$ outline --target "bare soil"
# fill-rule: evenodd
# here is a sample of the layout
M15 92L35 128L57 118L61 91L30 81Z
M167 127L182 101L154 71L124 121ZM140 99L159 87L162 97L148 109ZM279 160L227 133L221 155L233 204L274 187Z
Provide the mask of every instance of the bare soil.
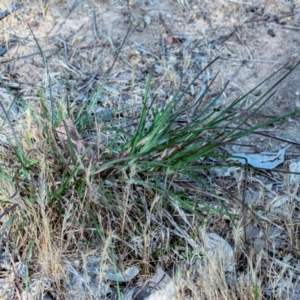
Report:
M209 95L211 97L221 90L229 79L229 84L222 96L220 105L226 106L234 99L250 90L274 72L286 64L285 70L290 68L299 60L300 30L300 20L299 3L291 1L258 1L250 4L236 1L116 1L39 1L30 0L23 2L23 7L1 21L0 43L9 49L0 59L3 82L15 87L23 96L34 97L39 89L46 84L44 64L32 34L36 37L47 61L55 97L61 97L66 90L65 78L68 78L71 87L70 101L82 101L99 86L104 75L109 68L132 22L132 27L105 91L106 96L101 105L112 108L130 106L138 103L142 96L145 79L153 64L155 68L154 88L161 101L168 99L180 83L182 77L187 84L204 67L215 58L220 57L210 70L206 72L206 79L220 72ZM261 111L261 115L276 116L300 107L300 94L298 82L300 72L299 67L291 74ZM276 134L281 134L290 139L298 140L295 128L299 121L295 118L284 123ZM249 95L244 110L265 91L271 83ZM198 79L190 92L190 98L195 97L202 84ZM2 8L6 8L10 3L2 3Z

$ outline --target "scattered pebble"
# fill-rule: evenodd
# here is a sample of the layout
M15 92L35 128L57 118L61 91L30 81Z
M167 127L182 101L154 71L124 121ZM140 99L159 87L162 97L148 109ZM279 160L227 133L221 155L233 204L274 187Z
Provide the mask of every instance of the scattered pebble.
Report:
M98 122L110 122L113 118L113 114L111 109L110 108L106 108L98 107L95 109L95 113L97 117Z
M145 15L144 18L145 23L148 25L150 25L151 21L151 17L149 15Z
M275 37L276 35L273 29L269 29L267 32L271 37Z
M139 3L138 2L140 1L136 0L129 0L128 2L129 6L134 7L138 6Z
M162 74L163 72L163 67L157 64L155 64L154 67L155 72L158 74Z
M169 13L168 13L164 16L167 16L165 17L171 19L172 17L173 16Z
M166 43L170 44L174 43L174 38L171 36L167 36L165 39Z
M57 17L61 17L65 18L67 16L68 12L68 11L61 8L57 6L52 6L50 9L51 12L53 16L57 18Z
M260 238L256 238L254 242L254 252L255 254L259 254L261 250L262 251L264 249L265 245L265 240Z
M143 32L146 26L146 22L142 19L141 20L140 19L138 23L137 21L137 24L135 28L136 31L139 32Z
M294 12L295 5L294 4L290 2L287 2L283 4L280 8L280 12L284 14L289 14Z

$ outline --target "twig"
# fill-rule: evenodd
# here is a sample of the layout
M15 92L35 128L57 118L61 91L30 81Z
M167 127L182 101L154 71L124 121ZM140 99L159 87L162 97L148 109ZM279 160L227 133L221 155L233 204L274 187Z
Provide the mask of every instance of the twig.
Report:
M20 293L21 292L23 292L24 288L23 290L22 285L20 281L19 276L15 267L14 262L11 256L10 256L12 268L14 275L14 283L15 283L17 287L16 290L18 299L20 300L22 299Z
M265 60L255 59L251 60L247 59L229 59L220 57L221 60L224 61L233 62L231 61L242 62L250 62L263 63L278 64L282 64L282 62L280 62L272 60Z
M14 3L16 4L12 4L8 9L2 10L0 12L0 20L4 18L16 10L22 7L23 5L24 4Z
M300 12L298 11L294 12L289 14L277 16L274 15L266 14L262 16L251 18L251 19L244 22L245 23L253 23L255 22L259 24L274 22L278 23L276 24L284 25L279 22L279 20L296 15L296 14Z
M287 25L282 25L283 28L294 30L300 30L300 27L293 26Z
M66 62L67 64L69 60L68 57L68 51L66 41L63 41L64 49L65 56Z
M130 25L130 26L122 42L116 55L112 64L108 70L104 72L103 76L102 77L103 79L104 75L108 75L113 68L116 62L123 47L125 42L126 41L130 31L131 31L132 23L132 21Z
M247 189L248 175L248 160L246 157L245 160L246 163L245 168L244 183L243 187L242 204L242 223L244 234L244 241L246 244L247 240L247 233L246 229L247 213L246 196Z
M161 38L161 41L162 55L163 58L166 59L166 49L165 40L162 36Z
M171 35L174 40L178 43L182 43L182 38L178 37L180 38L176 38L171 29L169 28L171 27L168 27L163 18L161 14L159 14L159 19L163 27L165 28L167 35Z
M20 204L16 203L14 204L8 208L4 210L4 212L0 215L0 219L1 219L11 211L15 209L15 208Z
M289 14L278 16L272 16L274 17L269 20L265 22L267 23L272 22L274 21L279 24L281 24L278 21L285 18L293 16L300 12L300 11L296 11L294 12Z
M11 62L11 61L27 58L40 54L40 52L36 52L28 54L21 56L17 56L12 58L0 60L1 63ZM54 48L52 49L45 50L43 51L44 53L53 51L57 50L57 48ZM61 49L60 47L59 50Z
M95 9L93 9L92 14L93 30L94 36L97 38L99 38L99 34L97 26L96 16Z
M144 284L139 288L139 291L138 289L132 297L133 299L137 299L135 298L142 292L145 287L148 287L148 285L150 281L148 280L146 280Z
M198 47L202 47L207 45L218 41L222 44L223 43L232 36L237 29L238 28L234 28L232 31L227 34L221 35L219 37L213 38L207 41L203 42L199 44L197 44Z
M248 46L246 44L241 38L238 32L236 30L234 33L238 38L241 43L246 49L248 53L251 60L253 60L253 57Z

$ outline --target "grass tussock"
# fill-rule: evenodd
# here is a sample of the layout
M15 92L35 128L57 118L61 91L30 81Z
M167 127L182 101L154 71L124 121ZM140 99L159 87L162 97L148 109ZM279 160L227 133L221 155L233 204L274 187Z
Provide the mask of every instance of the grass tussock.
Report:
M101 256L101 271L113 266L113 272L118 273L133 265L140 269L140 275L149 276L155 273L158 266L175 272L177 298L208 299L279 299L284 296L283 290L277 292L278 282L292 280L288 274L291 268L279 264L275 254L271 256L270 244L256 245L246 231L258 226L267 235L259 237L263 243L268 243L267 229L272 230L272 223L287 230L295 254L299 248L299 236L292 210L279 222L258 206L247 205L243 190L259 170L250 169L246 178L243 166L227 159L232 156L225 147L269 125L298 113L294 111L287 114L252 126L248 126L249 115L239 113L239 107L245 100L248 94L237 99L226 108L215 106L223 91L208 103L203 103L204 93L190 106L183 100L188 88L175 92L171 101L162 105L151 90L152 74L150 70L139 119L115 118L108 122L98 122L92 112L105 84L78 110L68 110L69 106L62 101L47 100L41 91L39 103L24 105L26 112L14 125L3 107L6 118L1 130L3 137L0 154L1 168L0 199L2 211L1 228L2 251L10 254L14 263L24 263L24 275L19 277L18 293L25 291L30 294L33 281L42 290L48 281L47 292L57 299L67 299L72 292L68 286L67 268L70 261L77 262L84 267L87 256ZM225 249L215 244L213 256L208 232L215 232L232 246L234 255L228 259ZM275 89L288 74L282 77L250 107L254 114L273 94ZM215 175L214 169L237 167L237 171L229 180ZM122 298L122 283L116 282L116 296Z

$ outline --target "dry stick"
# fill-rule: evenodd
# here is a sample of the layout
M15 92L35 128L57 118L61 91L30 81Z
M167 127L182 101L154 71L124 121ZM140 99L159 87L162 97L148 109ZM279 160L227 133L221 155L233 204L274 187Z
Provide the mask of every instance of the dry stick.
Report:
M22 7L23 5L24 4L14 3L16 4L12 4L8 9L2 10L0 12L0 20L4 18L16 10Z
M191 108L191 111L190 118L194 118L198 110L202 103L202 99L204 96L204 95L210 87L218 75L220 71L218 71L218 73L213 77L211 82L208 85L207 83L210 78L203 79L203 83L200 91L196 97L196 99L194 103ZM219 99L223 93L226 89L229 83L229 81L227 81L221 91L218 96ZM202 69L201 74L203 71Z
M65 25L67 20L76 7L79 5L80 1L81 0L77 0L79 1L76 1L70 9L67 15L62 23L58 25L59 30ZM56 21L55 23L50 30L47 35L49 35L51 31L56 27L54 26L58 23Z
M220 57L221 60L225 62L227 61L231 63L232 66L232 62L240 62L244 63L248 62L261 63L278 64L285 64L282 62L271 60L256 59L250 60L252 59L235 59L233 58L231 59Z
M40 52L33 52L35 53L31 53L26 55L20 56L18 56L14 58L12 58L1 60L0 61L2 63L10 62L14 60L20 60L18 59L28 58L36 55L40 55ZM43 51L44 53L57 50L57 47L52 49L46 50ZM59 46L59 50L61 49Z
M88 83L79 88L78 89L79 93L80 92L87 88L88 90L89 86L91 86L96 77L99 75L99 71L98 70L95 72L94 73L89 80Z
M10 257L11 259L11 263L14 275L14 282L17 287L16 290L18 299L22 300L20 293L21 292L25 291L24 290L21 283L20 279L13 261L11 257Z
M93 9L92 14L93 30L93 31L95 38L98 38L99 40L99 34L97 26L96 17L95 9Z
M68 51L66 41L65 40L63 41L64 49L65 58L67 65L69 60L68 57Z
M0 60L0 63L4 63L14 61L12 60L17 60L27 58L38 55L41 53L39 52L35 52L21 56L18 56L14 58L12 58ZM48 59L52 56L57 54L62 48L61 46L56 46L58 47L46 50L43 50L44 53L52 52L52 53L45 57ZM87 49L97 47L107 47L112 45L108 43L99 43L101 44L90 45L86 46L78 47L78 49ZM116 42L112 44L117 47L118 46L121 44L118 42ZM65 39L67 40L72 36L70 36Z
M280 24L279 21L281 19L282 19L293 16L300 12L300 11L297 11L289 14L278 16L274 16L272 17L268 20L263 23L266 23L275 22L281 25L282 25L284 24Z
M244 241L246 244L247 240L246 224L247 218L247 214L246 197L247 186L248 176L248 160L246 157L245 160L246 164L245 169L244 181L243 190L242 207L242 223L244 234Z
M250 20L247 20L243 23L255 23L262 24L266 23L275 22L281 25L284 25L279 23L279 20L285 18L296 15L296 14L300 12L298 11L294 12L289 14L278 16L263 15L263 16L251 18Z
M120 46L118 51L112 64L110 68L106 71L104 73L101 78L103 78L106 74L108 75L113 68L118 58L120 53L121 53L121 49L123 48L125 41L126 41L130 31L133 23L131 22L130 26Z
M293 26L287 25L280 25L284 28L285 28L293 30L299 30L300 32L300 27Z
M181 43L182 42L181 38L176 38L173 33L171 29L169 28L171 27L168 27L163 18L161 14L159 14L159 19L163 27L165 28L167 35L171 35L177 43Z
M18 300L19 299L21 299L20 292L21 291L23 290L14 265L11 255L10 254L10 258L12 265L13 271L15 278L14 278L15 280L14 281L17 286L16 291ZM11 211L15 209L15 208L20 205L17 203L15 203L7 209L0 215L0 219L5 215L9 213ZM17 193L17 190L16 192L8 199L11 199L15 197ZM8 236L10 235L11 227L10 228L8 232Z
M112 45L116 46L114 47L118 47L120 46L120 42L116 42L110 43L106 42L102 42L102 43L99 44L99 43L91 45L90 46L90 42L88 45L79 47L77 49L83 50L84 49L89 49L99 47L110 47Z
M254 131L250 133L264 136L277 140L289 143L295 145L300 146L300 144L299 142L291 141L291 140L280 137L274 136L270 134L264 132L258 131ZM228 129L235 129L235 127L231 127L229 126L225 128ZM218 129L223 127L217 126L212 127ZM245 124L249 126L249 127L253 127L251 125L245 122ZM245 128L241 127L241 130L247 130L247 128Z
M166 50L165 39L161 34L161 43L162 55L165 60L166 57Z
M294 26L299 29L300 29L299 27L300 25L300 11L298 11L297 14L297 16L294 22Z
M17 203L16 203L14 204L8 208L4 210L4 212L0 215L0 219L4 217L6 215L11 211L13 210L18 206L20 205ZM15 195L17 193L13 194ZM11 197L9 198L12 198L13 196Z
M135 293L132 297L133 299L137 299L135 298L142 292L145 287L148 287L149 280L146 280L144 284L140 287L138 291L136 292Z
M236 30L234 33L238 38L241 43L246 49L248 53L251 60L253 60L253 57L249 48L246 44L241 38L238 32Z
M197 45L198 47L202 47L205 46L209 44L211 44L218 41L221 43L223 43L232 36L237 29L238 28L233 28L235 29L231 29L233 30L227 34L221 35L218 37L210 39Z
M17 60L27 58L40 54L40 52L35 52L33 53L21 56L14 58L7 59L0 61L2 63L10 62L14 60ZM53 55L55 55L60 51L62 47L58 46L56 48L52 49L45 50L42 52L46 53L48 52L55 51L45 58L47 58L47 59ZM67 40L69 39L80 31L84 26L84 24L83 24L79 26L79 27L76 31L70 34L66 39ZM56 24L56 22L47 34L47 37L55 27ZM65 20L62 24L60 24L59 28L65 24ZM68 17L74 8L74 6L69 13L67 17ZM75 5L79 3L78 1ZM0 16L1 18L1 13ZM99 46L101 46L100 44Z

